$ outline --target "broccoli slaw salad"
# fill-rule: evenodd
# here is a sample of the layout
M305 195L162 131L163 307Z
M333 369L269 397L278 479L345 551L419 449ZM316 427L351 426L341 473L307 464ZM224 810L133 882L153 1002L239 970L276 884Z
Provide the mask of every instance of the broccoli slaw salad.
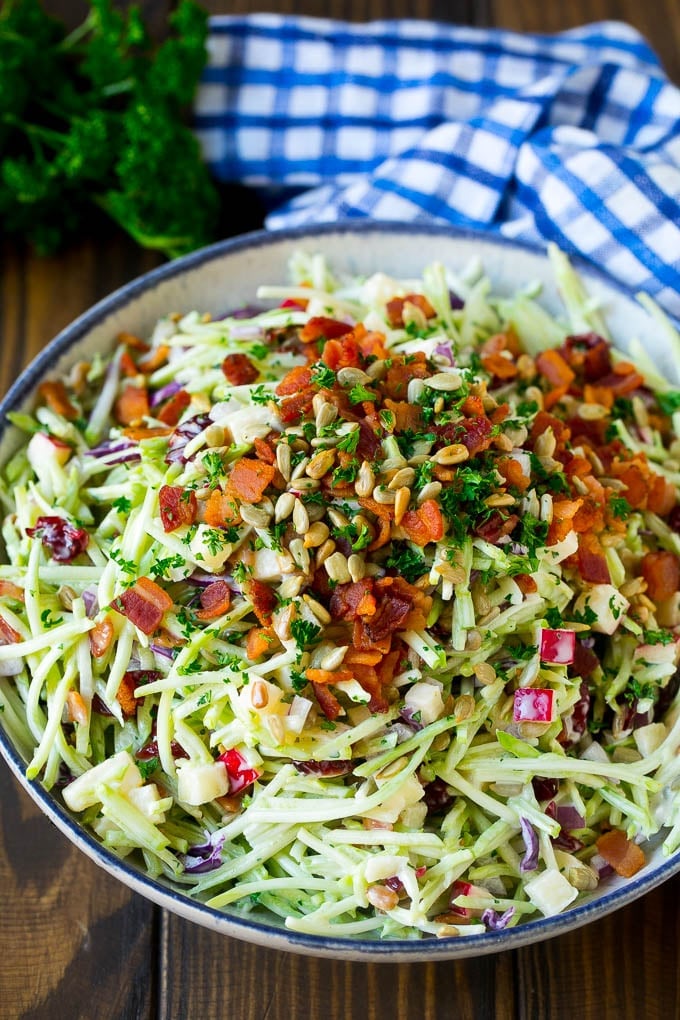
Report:
M617 875L629 878L646 868L647 841L656 835L668 856L680 847L680 673L680 394L659 377L639 344L625 357L611 346L605 324L562 252L549 252L565 306L564 322L546 313L531 286L509 298L498 296L478 265L458 275L438 263L425 267L421 279L339 278L321 255L295 254L288 285L261 285L251 306L214 321L208 314L167 314L148 336L119 334L112 354L75 364L67 375L41 383L34 412L8 415L25 437L1 475L4 555L0 564L0 705L4 727L28 763L27 776L56 791L76 819L109 849L213 908L278 915L291 931L325 936L411 939L475 935L558 914ZM675 350L680 339L658 308L643 298Z

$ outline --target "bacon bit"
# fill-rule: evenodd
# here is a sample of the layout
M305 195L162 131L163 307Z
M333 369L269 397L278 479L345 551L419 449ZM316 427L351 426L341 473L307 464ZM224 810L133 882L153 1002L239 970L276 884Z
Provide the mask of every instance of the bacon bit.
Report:
M123 425L138 425L144 417L148 416L150 411L148 393L145 387L127 384L115 402L114 415L117 422Z
M474 530L476 535L492 544L497 544L500 538L505 535L512 533L520 518L516 514L506 515L495 509L487 520L475 526Z
M571 434L569 425L546 411L541 410L536 415L533 422L530 437L532 447L538 437L551 428L557 443L557 449L562 448L566 442L570 439Z
M508 457L503 457L498 460L496 466L498 470L504 478L507 484L523 492L527 489L531 482L530 478L524 474L521 464L515 459ZM588 467L590 471L590 465L588 462Z
M168 436L172 431L170 427L163 426L155 427L148 427L141 426L137 427L128 427L123 430L123 435L127 438L132 440L138 442L157 437Z
M0 644L5 645L19 643L22 641L21 635L0 615Z
M374 615L377 607L375 598L372 593L374 584L371 578L353 583L339 584L334 590L331 596L329 610L333 619L352 621L361 616L365 617Z
M307 679L315 685L319 684L324 685L353 680L353 672L348 668L340 668L334 671L317 668L308 668L305 672Z
M559 388L564 387L568 388L575 379L575 374L561 355L557 350L550 349L540 353L535 360L535 365L539 373L554 387Z
M62 381L48 381L41 384L38 389L38 393L45 401L51 410L60 415L68 420L74 420L79 417L79 413L76 407L71 402L64 384Z
M74 690L70 690L67 695L66 702L68 718L70 722L76 722L81 725L85 725L88 720L88 714L87 707L80 693Z
M444 521L440 508L435 500L430 499L425 501L417 510L406 512L401 521L401 526L411 540L422 547L433 541L440 541L444 534Z
M548 532L546 543L549 546L557 543L563 540L573 528L573 519L583 503L581 498L573 500L553 500L553 517Z
M300 332L300 339L304 344L313 343L321 339L328 340L336 339L348 333L352 332L353 328L351 324L346 323L336 319L322 316L316 316L309 319Z
M350 647L346 653L343 663L349 666L356 665L362 665L377 666L383 658L383 653L377 650L365 651Z
M180 389L178 392L171 396L156 415L157 419L165 424L173 427L177 425L182 414L191 403L191 396L185 389Z
M615 398L614 391L598 385L586 384L583 390L583 399L585 403L594 404L598 404L610 410L613 406Z
M12 582L7 580L0 580L0 597L9 597L17 600L23 602L25 598L24 590Z
M476 395L471 395L466 398L461 406L461 412L466 416L470 417L484 415L485 411L483 401L481 397Z
M500 352L481 356L482 364L486 371L499 380L505 381L514 378L517 374L517 367L513 360L505 357Z
M267 627L271 626L273 612L277 604L277 599L276 594L268 584L257 579L250 579L245 587L244 593L253 603L253 610L260 624Z
M359 347L363 359L374 358L382 360L388 358L389 353L385 345L385 337L383 333L376 331L367 331L362 323L354 327L353 335Z
M398 297L392 299L386 303L386 317L391 329L399 328L404 326L404 321L403 316L404 306L408 303L421 310L427 319L434 317L436 315L436 311L426 297L421 294L411 293L403 297Z
M147 358L139 362L139 370L145 374L151 373L164 365L170 352L170 347L166 345L158 345L150 354Z
M160 488L159 497L160 515L163 528L166 533L172 532L185 525L192 525L196 519L198 507L196 496L192 490L165 485Z
M145 353L149 351L149 345L136 335L125 331L122 331L117 336L117 340L119 344L124 345L132 349Z
M278 384L275 391L278 396L287 396L296 394L312 385L312 375L309 367L303 366L296 366L288 372Z
M660 475L653 472L651 474L651 482L647 500L647 508L652 512L662 516L668 515L673 509L677 502L677 496L675 486Z
M601 532L604 527L604 514L602 505L591 497L585 496L581 507L574 516L573 521L573 530L579 533L583 533L591 531L597 533Z
M120 367L123 375L130 378L139 375L139 370L137 366L129 352L126 350L122 352L120 359Z
M420 406L403 401L394 401L388 398L384 402L383 407L394 414L395 420L394 432L400 433L409 430L416 432L422 428L422 412Z
M565 359L571 367L578 370L582 368L584 377L587 382L594 382L611 371L610 347L607 341L596 333L592 332L587 334L573 335L567 337L561 351Z
M613 372L599 379L598 384L598 388L610 389L616 397L626 395L635 391L644 385L644 378L635 370L633 366L625 362L615 366Z
M196 612L196 616L202 620L210 620L215 619L228 611L231 603L231 590L225 580L218 580L208 585L201 593L200 600L202 608Z
M379 533L367 548L369 552L373 551L382 547L390 540L392 521L393 508L386 504L381 504L369 497L358 499L359 504L376 515L379 529Z
M374 667L357 665L353 667L354 678L360 685L364 691L369 694L370 698L368 708L374 712L382 712L387 710L389 705L384 693L379 675Z
M112 604L113 608L127 618L145 634L150 635L159 627L165 613L173 604L172 599L161 587L148 577L141 577L129 588L114 600Z
M243 457L233 465L229 480L230 487L242 502L246 502L251 504L260 502L266 489L272 482L276 472L274 467L259 460Z
M266 627L260 628L252 627L248 633L246 643L246 656L251 661L255 661L272 649L278 640L275 633L271 627Z
M673 553L666 551L650 552L643 557L641 565L641 572L644 579L647 583L647 594L653 601L658 602L669 598L680 589L680 560Z
M319 705L322 711L328 720L333 721L338 717L341 711L341 707L339 701L326 685L313 683L312 686Z
M646 862L644 853L638 845L629 840L625 833L617 829L613 829L600 836L596 841L598 852L611 867L622 877L630 878L645 866Z
M204 520L210 527L228 527L237 525L242 522L234 498L231 494L215 489L211 494L204 507Z
M311 386L282 401L278 410L279 417L285 425L294 424L298 423L302 418L309 415L313 407L314 390Z
M354 647L361 651L377 651L384 655L388 654L391 649L392 637L391 633L377 641L367 630L366 623L363 618L357 618L354 622L352 639Z
M404 357L392 357L392 362L382 383L382 391L385 396L395 400L405 400L407 396L408 384L414 378L424 379L430 374L424 353L416 352L406 364Z
M577 559L579 571L582 579L592 584L611 584L611 578L609 568L599 540L594 533L579 534Z
M630 505L634 509L646 509L648 496L648 488L645 473L639 463L631 463L623 467L614 463L612 467L612 473L626 485L626 490L623 494Z
M186 640L180 636L171 633L168 629L161 627L154 635L154 645L158 645L162 647L172 649L181 647L186 644Z
M514 576L514 580L517 584L523 594L531 594L537 592L537 585L535 580L530 575L524 574L519 574Z
M254 382L259 377L259 371L247 355L240 353L234 353L226 356L222 364L222 370L228 382L235 386L246 385Z
M116 699L120 705L124 718L129 718L135 715L141 699L135 698L134 691L139 684L139 673L144 671L130 671L125 673L122 678L116 694Z
M366 633L374 647L381 641L389 637L396 631L405 629L405 622L412 608L412 604L408 599L401 596L396 595L382 601L375 615L362 622ZM359 667L363 669L372 667Z
M106 616L99 621L95 625L89 632L89 640L91 652L94 658L102 658L110 646L114 636L114 626L109 616Z
M254 449L257 458L267 464L272 465L276 463L276 454L270 443L259 437L254 438Z
M456 441L462 443L467 449L471 457L489 448L492 442L492 425L488 417L480 415L457 422L455 427L457 435Z
M327 366L336 372L344 367L358 367L360 363L361 352L353 333L349 333L339 340L332 339L325 342L321 359Z

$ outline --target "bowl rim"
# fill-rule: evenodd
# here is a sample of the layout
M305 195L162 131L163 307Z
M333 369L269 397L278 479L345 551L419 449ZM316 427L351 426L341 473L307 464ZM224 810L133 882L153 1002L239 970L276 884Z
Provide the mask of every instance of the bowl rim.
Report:
M50 820L90 860L137 893L177 915L218 932L263 947L291 951L304 955L369 962L408 962L458 959L517 948L568 932L628 904L680 871L680 853L668 858L649 872L644 868L636 878L598 898L584 901L563 913L526 922L514 928L455 938L372 939L340 938L296 932L272 925L259 915L228 914L197 901L163 881L155 879L99 843L39 781L26 778L25 765L4 727L0 724L0 752L17 780ZM291 240L308 240L334 234L417 234L481 242L546 257L545 247L498 234L441 224L351 219L272 231L259 230L223 240L153 269L121 286L82 313L45 345L0 399L0 440L8 427L7 412L21 403L35 388L36 383L57 360L108 315L163 282L222 257ZM632 301L632 291L586 260L569 254L570 261L585 280L594 279Z

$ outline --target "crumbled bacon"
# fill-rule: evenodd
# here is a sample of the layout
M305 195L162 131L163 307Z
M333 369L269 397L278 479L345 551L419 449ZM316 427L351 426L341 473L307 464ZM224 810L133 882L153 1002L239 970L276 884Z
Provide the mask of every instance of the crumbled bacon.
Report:
M149 578L141 577L133 586L127 589L112 602L113 608L126 617L136 626L146 634L150 635L159 627L165 613L173 604L169 595L157 584Z
M178 487L163 485L159 492L159 502L161 521L164 531L170 533L185 525L192 525L196 519L198 506L195 493L191 490Z
M253 603L253 610L259 622L264 626L269 627L272 622L272 615L277 603L277 599L276 594L272 588L264 582L257 579L250 579L245 586L244 593Z
M234 353L226 356L222 364L222 370L228 382L235 386L247 385L253 383L258 377L259 373L257 368L253 363L248 356L242 353Z

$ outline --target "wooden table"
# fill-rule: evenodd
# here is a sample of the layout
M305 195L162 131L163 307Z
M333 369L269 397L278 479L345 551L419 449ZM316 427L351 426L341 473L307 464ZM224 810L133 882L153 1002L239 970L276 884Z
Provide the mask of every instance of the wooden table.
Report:
M680 1017L680 879L676 878L638 902L591 926L534 947L457 963L378 965L320 961L257 948L209 933L158 909L100 871L52 827L2 765L0 769L0 1019L67 1020L178 1018L189 1020L299 1020L482 1018L537 1020L541 1018L644 1020ZM114 232L83 241L55 259L37 259L24 249L4 247L0 282L0 390L4 391L20 370L60 328L102 296L158 263ZM633 22L658 50L671 77L680 81L680 6L676 0L561 0L422 0L417 8L403 0L269 0L261 4L241 0L228 4L214 0L204 5L212 12L264 9L365 20L377 17L418 16L526 30L554 31L591 20L616 18ZM48 8L74 21L79 5L68 0L52 0ZM163 21L165 1L141 4L156 26ZM247 210L241 228L258 226Z

